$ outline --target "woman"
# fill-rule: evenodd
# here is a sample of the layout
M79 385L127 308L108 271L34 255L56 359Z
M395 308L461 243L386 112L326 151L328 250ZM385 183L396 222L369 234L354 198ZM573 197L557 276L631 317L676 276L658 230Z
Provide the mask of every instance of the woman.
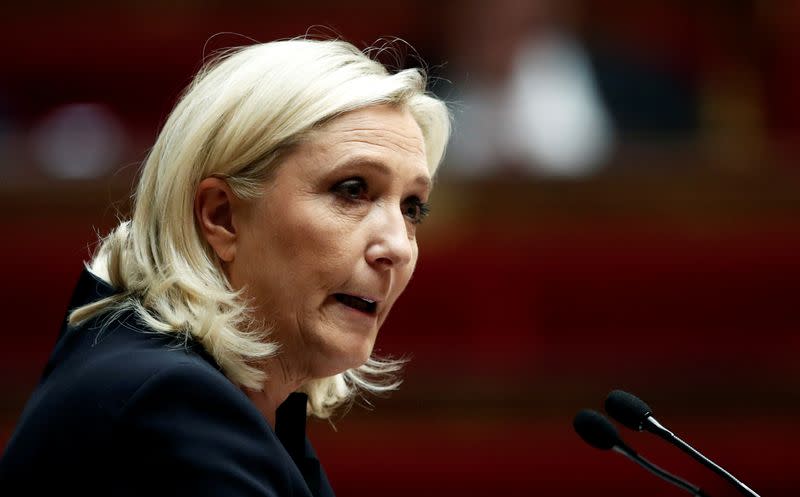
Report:
M361 389L374 392L396 388L398 363L370 357L377 332L411 275L417 258L416 227L424 218L433 175L442 158L450 127L446 105L425 93L425 77L415 69L393 74L346 42L297 39L257 45L231 51L201 71L172 112L140 173L132 219L119 225L102 243L79 280L63 330L39 385L27 405L0 464L0 494L5 495L76 491L78 495L333 495L304 432L307 413L324 419Z

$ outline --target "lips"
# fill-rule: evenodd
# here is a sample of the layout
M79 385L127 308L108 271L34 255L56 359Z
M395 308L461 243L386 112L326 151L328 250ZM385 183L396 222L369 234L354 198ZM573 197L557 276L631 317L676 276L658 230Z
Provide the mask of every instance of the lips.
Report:
M333 295L337 301L347 306L364 313L374 315L377 309L377 302L367 298L355 296L347 294L338 293Z

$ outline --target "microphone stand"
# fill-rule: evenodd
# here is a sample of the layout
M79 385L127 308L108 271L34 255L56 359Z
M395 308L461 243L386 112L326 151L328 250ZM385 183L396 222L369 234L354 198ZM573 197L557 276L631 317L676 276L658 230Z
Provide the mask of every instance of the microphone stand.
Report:
M710 497L705 493L701 489L669 473L641 456L629 447L623 444L621 445L616 445L611 449L625 456L646 469L655 475L681 488L696 497Z
M643 423L643 428L650 432L659 436L688 454L696 460L722 477L730 483L743 494L749 497L760 497L758 494L736 478L730 473L709 459L662 425L656 420L652 416L648 416Z

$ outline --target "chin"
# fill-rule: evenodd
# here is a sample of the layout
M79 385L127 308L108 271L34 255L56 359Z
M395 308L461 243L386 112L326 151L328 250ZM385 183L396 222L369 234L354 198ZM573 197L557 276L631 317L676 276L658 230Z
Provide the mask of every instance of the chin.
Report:
M324 368L326 372L320 371L320 376L325 377L339 374L351 369L357 368L365 364L372 354L374 341L369 341L369 343L357 344L353 344L345 350L339 349L328 358L335 359L329 362L329 367Z
M371 344L370 346L366 348L360 353L358 357L354 362L348 369L357 368L365 364L371 356L373 348Z

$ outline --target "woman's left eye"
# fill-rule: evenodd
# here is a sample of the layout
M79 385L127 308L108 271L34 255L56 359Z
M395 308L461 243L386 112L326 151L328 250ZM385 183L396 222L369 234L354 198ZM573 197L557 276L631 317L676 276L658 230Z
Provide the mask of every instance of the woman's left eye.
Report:
M404 201L401 207L404 216L408 218L413 224L419 224L428 214L430 210L428 204L420 200L418 197L414 196L409 198Z
M340 182L333 186L332 191L340 196L350 200L359 200L367 198L368 186L364 179L357 177L355 178L351 178Z

